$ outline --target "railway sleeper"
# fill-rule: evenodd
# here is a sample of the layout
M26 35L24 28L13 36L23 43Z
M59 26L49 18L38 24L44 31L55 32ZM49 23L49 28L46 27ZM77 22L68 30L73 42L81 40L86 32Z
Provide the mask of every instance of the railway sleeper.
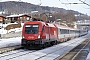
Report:
M10 47L0 48L0 54L7 52L9 52L15 50L22 48L21 46L17 46L15 47L14 46Z

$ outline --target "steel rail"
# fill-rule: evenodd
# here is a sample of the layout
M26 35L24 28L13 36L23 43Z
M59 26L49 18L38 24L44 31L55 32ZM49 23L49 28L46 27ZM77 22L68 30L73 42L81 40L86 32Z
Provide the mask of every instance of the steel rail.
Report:
M81 48L83 49L81 49L76 53L78 54L74 54L76 55L70 60L74 60L80 53L88 44L90 41L89 41Z

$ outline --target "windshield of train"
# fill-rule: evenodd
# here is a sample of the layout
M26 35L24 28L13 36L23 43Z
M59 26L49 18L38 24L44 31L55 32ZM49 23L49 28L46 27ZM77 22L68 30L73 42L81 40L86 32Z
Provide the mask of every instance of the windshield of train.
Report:
M26 25L25 28L25 33L28 34L37 34L38 32L39 26L34 24L35 25L31 24L33 25Z

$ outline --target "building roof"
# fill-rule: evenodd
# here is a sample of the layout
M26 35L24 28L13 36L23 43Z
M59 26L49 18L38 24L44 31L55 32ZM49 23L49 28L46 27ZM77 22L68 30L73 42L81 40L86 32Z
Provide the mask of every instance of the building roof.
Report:
M0 17L7 18L5 16L1 15L0 16Z
M19 14L17 15L11 15L6 17L18 17L25 16L32 17L26 14Z

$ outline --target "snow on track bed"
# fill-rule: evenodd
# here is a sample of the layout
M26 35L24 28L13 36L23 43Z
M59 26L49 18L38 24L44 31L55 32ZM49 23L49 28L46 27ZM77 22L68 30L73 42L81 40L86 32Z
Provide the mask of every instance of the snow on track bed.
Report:
M13 46L17 45L21 45L21 37L18 37L14 38L4 39L0 39L0 48Z
M85 60L88 54L90 49L89 50L90 42L90 38L88 39L83 42L78 46L76 47L63 57L58 60Z
M17 50L5 53L1 54L0 55L0 60L8 60L21 56L34 52L36 50L32 50L20 49L21 50Z
M22 46L18 45L17 46L13 46L9 47L0 48L0 54L4 53L15 50L22 48Z
M3 54L1 54L0 56L0 60L54 60L59 58L57 57L61 57L77 46L88 38L89 38L90 35L89 34L85 36L79 38L73 39L67 42L58 44L59 45L55 45L51 47L40 50L36 51L33 52L28 50L29 51L19 52L21 53L12 54L12 56L11 53L12 52L5 53L4 54L6 54L7 56L1 57ZM7 55L8 54L9 54L11 55ZM11 51L13 52L15 51ZM18 50L17 49L17 51L18 51Z

